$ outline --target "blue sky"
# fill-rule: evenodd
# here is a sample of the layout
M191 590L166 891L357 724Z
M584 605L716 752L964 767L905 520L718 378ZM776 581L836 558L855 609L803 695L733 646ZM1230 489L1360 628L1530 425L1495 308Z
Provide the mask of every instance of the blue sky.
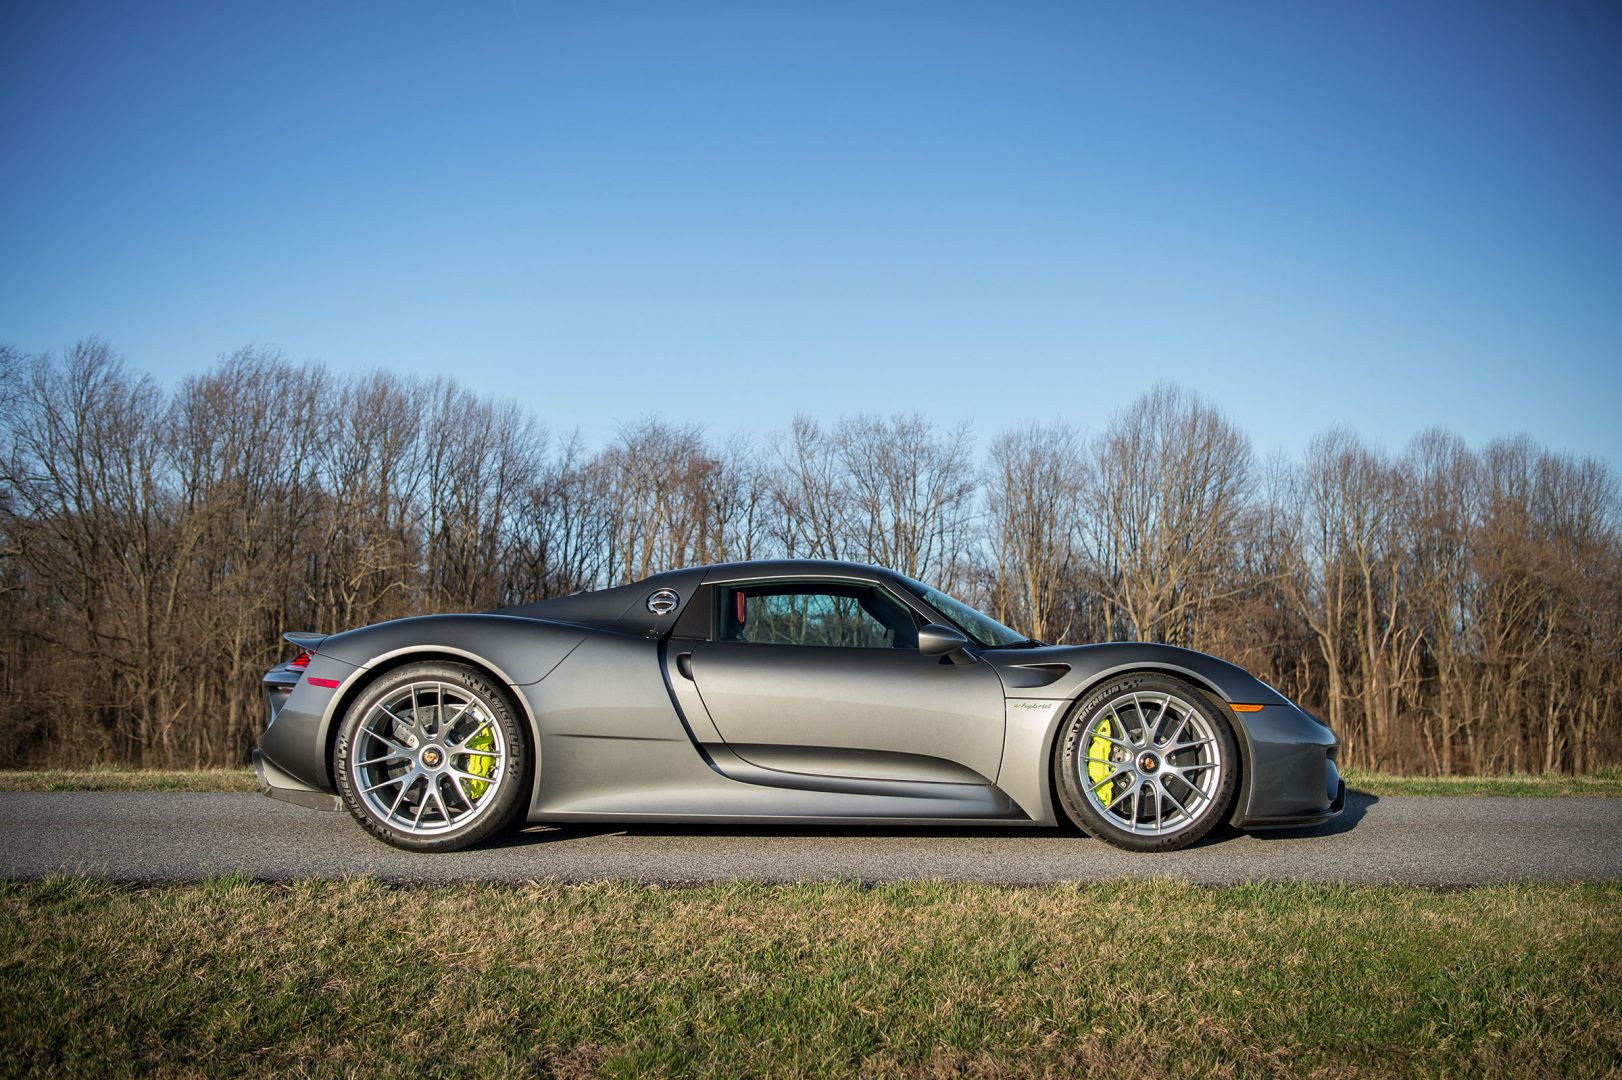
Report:
M1477 443L1510 432L1622 463L1622 9L1610 2L1257 4L574 4L12 3L0 9L0 340L36 352L99 333L138 368L170 382L249 342L342 368L453 374L478 390L517 397L558 430L578 426L595 442L638 414L767 433L795 413L919 410L947 424L969 418L982 439L1011 424L1063 418L1088 428L1162 378L1204 393L1248 429L1260 450L1298 451L1317 430L1343 423L1392 448L1438 423Z

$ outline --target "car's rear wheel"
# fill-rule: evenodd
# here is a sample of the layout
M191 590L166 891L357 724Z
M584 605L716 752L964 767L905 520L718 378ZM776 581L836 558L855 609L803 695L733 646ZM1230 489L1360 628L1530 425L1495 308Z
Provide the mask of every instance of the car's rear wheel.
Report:
M515 706L506 690L472 668L450 663L428 662L408 665L387 673L365 689L346 710L335 745L334 772L339 793L352 815L372 834L397 847L417 851L451 851L472 845L510 824L520 812L529 768L529 747Z
M1068 817L1082 830L1113 845L1133 851L1166 851L1188 846L1207 834L1219 821L1230 803L1238 772L1237 745L1227 719L1205 693L1182 679L1158 674L1136 674L1113 680L1081 701L1064 725L1054 761L1055 785Z

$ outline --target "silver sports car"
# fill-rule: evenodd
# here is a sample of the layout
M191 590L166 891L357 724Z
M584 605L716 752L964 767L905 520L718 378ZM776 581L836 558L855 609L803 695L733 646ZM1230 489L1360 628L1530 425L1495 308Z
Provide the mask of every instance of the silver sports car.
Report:
M880 567L825 561L772 561L714 565L666 572L629 585L487 612L401 619L332 635L288 634L300 653L263 679L270 720L253 758L265 794L304 806L349 812L374 836L404 849L438 852L466 847L515 822L635 822L1072 825L1111 844L1141 852L1190 845L1224 819L1245 829L1319 823L1341 812L1344 796L1331 729L1243 669L1202 653L1156 644L1049 645L1034 641L940 591Z

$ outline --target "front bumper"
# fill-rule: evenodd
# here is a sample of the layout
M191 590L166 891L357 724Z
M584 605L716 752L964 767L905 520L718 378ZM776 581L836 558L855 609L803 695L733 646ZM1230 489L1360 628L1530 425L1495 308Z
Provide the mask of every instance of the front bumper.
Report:
M1316 825L1332 819L1344 811L1345 785L1337 769L1338 741L1328 727L1295 705L1270 705L1255 713L1239 715L1246 769L1245 795L1231 823L1248 830Z
M1271 817L1253 817L1243 822L1243 827L1249 829L1265 829L1310 826L1324 823L1337 817L1343 812L1345 803L1345 782L1336 777L1332 800L1323 808L1304 814L1275 816Z

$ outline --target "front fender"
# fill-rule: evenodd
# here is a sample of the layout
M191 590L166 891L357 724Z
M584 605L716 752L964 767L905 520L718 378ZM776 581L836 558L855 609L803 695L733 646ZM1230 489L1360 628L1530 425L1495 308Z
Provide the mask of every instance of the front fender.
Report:
M1088 646L1052 646L1034 649L987 650L981 654L1003 677L1008 697L1005 750L997 785L1038 823L1051 824L1059 821L1050 781L1052 756L1058 731L1078 701L1107 679L1134 672L1157 672L1179 676L1202 688L1223 704L1242 703L1264 705L1260 712L1230 714L1241 757L1240 786L1230 820L1235 823L1254 817L1253 806L1271 799L1258 799L1253 782L1259 768L1273 776L1276 760L1288 755L1288 749L1278 746L1281 728L1319 741L1332 736L1285 697L1242 668L1207 654L1156 643L1112 643ZM1257 761L1258 745L1252 725L1264 724L1268 737L1262 745L1267 761Z

